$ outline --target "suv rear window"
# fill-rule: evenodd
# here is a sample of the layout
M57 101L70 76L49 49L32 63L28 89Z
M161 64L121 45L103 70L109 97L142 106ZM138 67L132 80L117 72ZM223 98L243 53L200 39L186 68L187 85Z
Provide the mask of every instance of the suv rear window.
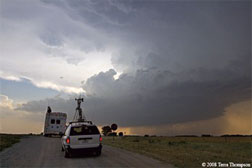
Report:
M96 126L89 126L83 125L85 126L76 126L71 128L70 134L71 136L78 135L88 135L99 134L99 131Z

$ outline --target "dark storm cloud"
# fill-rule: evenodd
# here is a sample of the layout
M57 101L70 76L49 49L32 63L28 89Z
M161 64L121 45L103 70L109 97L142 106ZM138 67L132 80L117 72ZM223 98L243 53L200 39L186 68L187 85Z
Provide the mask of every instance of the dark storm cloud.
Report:
M231 65L222 69L213 71L202 68L193 70L184 74L174 74L168 71L161 71L153 69L137 71L135 77L125 74L121 75L116 81L112 76L116 73L112 70L99 74L88 79L84 87L87 91L88 96L87 101L87 108L89 113L99 113L96 117L96 121L103 124L115 121L124 126L143 125L152 125L193 121L208 119L220 116L224 113L226 107L234 103L246 100L251 99L251 80L249 71L250 69L250 58L247 58L247 63L243 64L243 67Z
M110 38L102 42L103 48L110 47L114 49L111 60L114 68L105 72L101 72L87 79L83 86L87 94L84 111L88 118L99 124L105 124L115 122L122 126L152 125L187 122L213 118L222 115L228 105L245 100L251 99L251 1L231 2L217 2L181 1L177 2L165 1L151 2L133 1L62 1L60 8L64 9L74 20L83 21L108 34ZM70 111L76 107L73 99L66 100L58 99L58 107L64 111L64 107ZM29 103L22 106L22 110L31 110ZM118 71L123 73L115 81L114 76ZM58 6L57 1L48 1L48 3Z
M243 68L240 65L242 61L236 61L228 66L218 70L212 71L205 69L197 69L187 72L179 74L175 74L168 71L162 71L154 69L144 70L138 70L134 76L123 74L116 80L112 77L117 73L112 69L106 72L102 72L88 79L84 85L87 94L83 108L84 112L88 119L92 120L96 123L101 125L114 122L118 123L121 126L130 126L153 125L178 123L208 119L221 116L225 112L225 108L234 103L246 100L251 99L251 80L249 71L250 67L249 58L247 58L248 62L243 64ZM34 111L44 111L49 101L54 111L60 111L67 112L71 121L76 105L74 99L69 99L55 98L41 101L33 101L23 105L19 110Z
M103 1L98 0L88 1L74 1L65 0L61 1L43 1L63 9L72 19L86 24L108 35L108 38L100 40L99 46L101 46L104 50L112 48L113 52L111 60L116 71L125 72L134 72L139 69L146 69L156 67L163 70L169 70L175 72L202 67L213 68L219 68L225 65L230 61L238 58L242 55L246 55L250 53L250 33L251 7L249 1L234 2L222 1L224 2L214 1L207 1L203 2L197 1L180 1L176 2L170 1L115 1L111 0ZM93 40L87 34L85 39ZM95 40L94 46L99 40ZM93 38L98 39L95 35Z

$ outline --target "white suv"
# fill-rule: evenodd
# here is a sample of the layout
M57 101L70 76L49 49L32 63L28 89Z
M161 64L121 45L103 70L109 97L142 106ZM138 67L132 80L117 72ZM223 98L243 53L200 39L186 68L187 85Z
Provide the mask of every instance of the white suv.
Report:
M75 152L81 152L81 153L90 151L95 152L98 157L101 154L102 144L101 145L102 138L100 133L96 125L93 125L92 122L71 122L67 128L64 135L61 140L62 144L62 149L65 153L65 157L71 157L72 153Z

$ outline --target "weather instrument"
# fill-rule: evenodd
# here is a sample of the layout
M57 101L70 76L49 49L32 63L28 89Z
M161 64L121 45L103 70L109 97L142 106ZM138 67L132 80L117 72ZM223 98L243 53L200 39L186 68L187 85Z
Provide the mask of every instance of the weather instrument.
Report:
M115 123L111 125L112 132L113 131L117 130L117 127L118 129L117 123L116 125ZM114 140L115 135L113 133L113 142Z
M111 128L113 131L117 130L118 127L117 124L113 124L112 123Z
M82 121L86 121L85 115L84 117L82 113L81 102L84 102L84 98L77 98L79 99L75 98L75 101L77 101L77 106L75 114L74 119L76 118L76 114L77 112L79 116L78 117L77 121L81 122Z

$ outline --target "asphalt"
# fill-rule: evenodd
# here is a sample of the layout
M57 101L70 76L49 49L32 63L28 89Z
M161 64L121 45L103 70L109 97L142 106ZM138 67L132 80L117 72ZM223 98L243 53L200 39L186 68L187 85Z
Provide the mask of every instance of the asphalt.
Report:
M0 167L137 167L141 168L152 167L163 167L172 168L173 166L167 164L151 158L124 150L108 146L103 145L102 154L99 156L95 156L91 154L80 155L76 155L71 158L64 158L64 152L61 151L61 147L60 138L54 138L39 136L30 136L32 137L22 138L20 143L15 144L11 147L4 150L0 153Z

